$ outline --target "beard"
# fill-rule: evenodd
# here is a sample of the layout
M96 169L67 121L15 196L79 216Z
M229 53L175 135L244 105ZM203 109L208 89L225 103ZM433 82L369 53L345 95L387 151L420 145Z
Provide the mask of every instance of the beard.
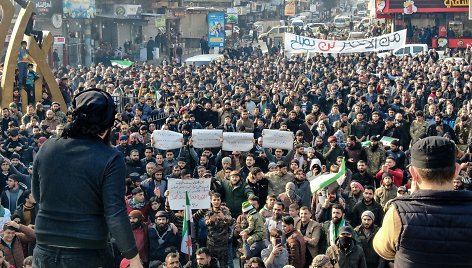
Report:
M167 224L165 223L163 224L156 224L156 228L160 231L165 231L163 230L167 229Z
M337 224L341 222L341 218L332 218L332 223Z
M142 226L142 222L138 221L139 222L132 222L131 224L132 230L134 230L138 229Z

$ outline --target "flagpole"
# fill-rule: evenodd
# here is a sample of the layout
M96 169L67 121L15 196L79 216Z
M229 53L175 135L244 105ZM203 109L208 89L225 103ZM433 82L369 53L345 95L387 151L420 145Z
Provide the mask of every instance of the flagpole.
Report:
M187 245L188 261L191 261L191 253L190 255L191 249L191 244L190 246L188 242ZM187 207L186 206L185 213L185 219L188 223L190 221L188 217L189 217L188 212L189 208ZM190 224L189 224L187 228L187 231L188 236L189 234L189 238L187 239L191 239L191 234L190 229L188 229L189 228L192 228ZM186 190L186 200L188 197L188 193Z

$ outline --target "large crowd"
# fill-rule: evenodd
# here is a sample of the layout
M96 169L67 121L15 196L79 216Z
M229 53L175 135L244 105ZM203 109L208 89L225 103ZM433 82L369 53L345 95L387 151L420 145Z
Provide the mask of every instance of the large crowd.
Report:
M344 55L325 55L284 57L280 52L262 54L258 49L246 49L242 47L225 54L225 60L198 67L178 64L171 62L156 66L143 63L125 70L100 64L58 69L56 76L67 106L71 105L73 96L87 88L97 88L112 94L117 104L115 125L111 134L112 144L125 156L127 171L125 200L141 260L149 267L233 267L235 257L248 267L332 267L388 267L393 263L380 257L373 247L372 242L391 200L397 196L409 194L411 176L408 170L410 162L409 146L428 135L445 137L455 142L461 171L453 183L456 190L471 190L472 162L471 72L465 61L444 61L435 51L415 56L378 58L375 53ZM41 102L29 105L23 114L18 91L14 102L2 109L1 125L1 197L0 218L6 223L0 245L0 264L7 262L19 268L34 246L34 224L38 206L30 191L33 158L46 140L60 137L70 117L68 108L51 101L46 89ZM167 188L169 180L211 178L211 208L193 211L192 245L194 256L190 257L180 252L184 212L170 210L167 198L172 189ZM192 144L193 129L221 129L225 132L254 133L254 148L249 151L223 151L219 148L197 149ZM182 133L184 138L181 149L164 151L155 149L151 135L155 129L166 129ZM264 148L263 128L294 132L293 150ZM345 180L341 185L333 184L315 193L310 190L310 182L322 174L338 173L344 161L346 168ZM114 255L118 266L122 258L118 253Z

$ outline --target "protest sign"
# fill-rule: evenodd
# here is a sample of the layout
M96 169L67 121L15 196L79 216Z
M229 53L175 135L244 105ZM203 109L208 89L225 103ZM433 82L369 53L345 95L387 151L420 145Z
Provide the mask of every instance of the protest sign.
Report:
M185 192L188 192L189 197L191 204L191 209L206 209L210 208L210 197L209 195L211 179L189 179L185 180L177 179L172 179L168 181L168 186L169 194L168 199L171 210L182 210L185 208L186 198Z
M195 129L193 130L192 131L192 143L193 147L198 148L214 148L221 147L222 145L223 130L215 130L199 129Z
M293 34L289 33L285 33L284 47L286 51L300 51L324 53L355 53L372 52L386 50L391 50L405 46L406 40L406 30L403 30L384 35L371 38L355 40L346 40L342 41L338 40L329 40L317 39Z
M228 132L224 132L223 135L223 139L222 150L227 151L240 151L245 152L249 151L253 148L254 144L254 134L252 133L244 133Z
M293 148L293 143L294 137L293 132L289 131L284 131L267 129L263 129L262 136L263 136L263 140L262 147L265 148L277 148L281 149L292 150Z
M158 149L164 150L168 150L177 149L182 147L183 134L180 133L167 130L155 130L152 135L152 137L154 141L154 147Z

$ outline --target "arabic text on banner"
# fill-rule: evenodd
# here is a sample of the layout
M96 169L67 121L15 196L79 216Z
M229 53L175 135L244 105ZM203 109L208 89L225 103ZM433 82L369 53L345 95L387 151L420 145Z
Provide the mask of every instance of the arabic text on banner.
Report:
M209 195L211 179L189 179L185 180L177 179L169 180L168 185L169 194L168 199L171 210L182 210L185 206L186 199L185 192L188 192L189 197L191 204L191 209L206 209L210 208L210 197Z
M199 129L196 129L192 130L192 143L193 147L198 148L217 148L222 146L221 138L223 137L223 130L215 130Z
M263 144L262 144L264 148L277 148L281 149L292 150L293 148L293 142L294 138L293 136L293 132L289 131L282 131L278 130L264 129L262 133L263 137Z
M168 150L177 149L182 147L183 134L167 130L155 130L152 135L152 137L154 141L154 147L161 150Z
M372 52L386 50L391 50L403 47L406 42L406 29L400 31L376 37L365 39L340 41L338 40L325 40L312 38L289 33L285 33L285 38L284 45L286 51L302 51L324 53L353 53Z
M238 151L245 152L249 151L253 148L254 142L254 134L252 133L244 133L228 132L224 132L223 135L223 139L222 150L225 151Z

